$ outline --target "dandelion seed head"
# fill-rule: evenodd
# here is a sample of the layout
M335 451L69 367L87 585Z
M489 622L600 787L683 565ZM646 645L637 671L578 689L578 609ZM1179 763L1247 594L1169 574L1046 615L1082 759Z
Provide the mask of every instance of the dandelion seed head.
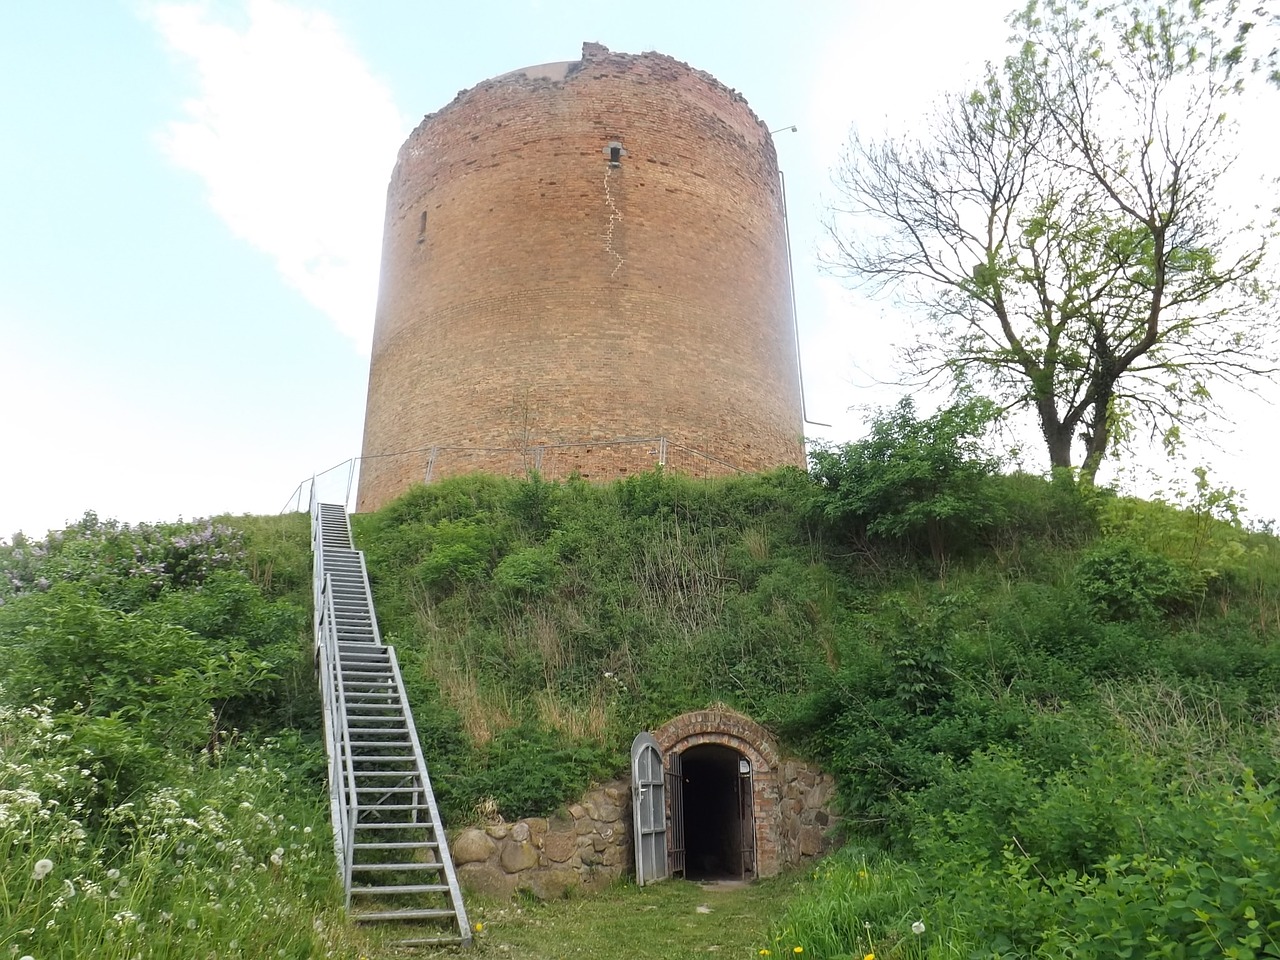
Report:
M42 858L35 863L32 874L33 878L38 881L42 880L50 874L54 867L53 861L47 858Z

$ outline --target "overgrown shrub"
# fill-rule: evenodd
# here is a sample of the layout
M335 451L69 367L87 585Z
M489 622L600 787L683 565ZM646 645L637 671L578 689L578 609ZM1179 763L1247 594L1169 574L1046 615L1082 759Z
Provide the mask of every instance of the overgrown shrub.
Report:
M1185 571L1165 557L1127 541L1107 539L1095 546L1082 557L1077 573L1077 585L1083 597L1103 616L1119 620L1137 620L1152 619L1185 608L1192 598L1192 581Z
M999 464L982 450L980 441L995 416L994 405L977 399L949 407L923 420L916 418L912 399L906 396L893 411L882 412L873 422L868 439L836 447L818 445L811 453L814 478L825 495L819 503L822 515L840 531L925 545L936 563L950 553L974 546L974 533L996 523L1000 502L991 479Z

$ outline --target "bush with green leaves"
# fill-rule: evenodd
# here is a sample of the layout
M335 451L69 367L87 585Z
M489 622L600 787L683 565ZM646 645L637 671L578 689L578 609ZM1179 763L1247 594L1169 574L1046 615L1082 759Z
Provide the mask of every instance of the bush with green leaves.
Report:
M904 397L892 411L882 411L873 422L867 439L839 446L816 446L811 453L812 474L824 494L819 506L823 516L844 533L925 545L935 561L940 563L947 554L973 545L975 533L996 524L1001 502L991 481L999 462L984 451L981 442L996 415L996 408L985 400L971 400L948 407L925 419L917 418L912 398Z
M10 705L46 704L62 734L73 743L101 789L93 801L101 807L116 803L169 777L172 766L203 750L214 751L234 730L268 726L284 703L306 657L304 610L286 599L268 599L240 568L246 560L241 534L226 524L209 521L135 526L100 520L91 512L80 522L41 540L21 537L0 549L0 577L7 586L0 610L0 684Z
M1166 557L1130 542L1108 539L1091 548L1082 558L1077 573L1078 588L1090 605L1105 617L1118 620L1134 620L1151 619L1186 608L1192 600L1192 581L1185 570Z
M164 590L196 587L215 571L233 569L244 559L242 542L234 528L210 520L172 523L132 525L101 519L90 510L81 520L38 540L18 533L8 545L0 541L0 601L47 589L57 582L70 582L95 591L111 608L132 610L157 597Z
M984 945L974 956L1008 958L1027 956L1237 958L1280 957L1280 875L1275 868L1275 851L1280 840L1280 815L1273 785L1259 786L1247 772L1240 781L1210 784L1190 794L1176 785L1166 788L1158 780L1109 798L1116 808L1106 819L1116 825L1128 823L1112 836L1105 851L1078 868L1065 868L1051 857L1029 849L1013 833L996 868L971 869L955 855L934 861L939 872L933 883L940 905L964 918L961 938ZM1042 812L1043 817L1076 825L1087 815L1065 802ZM1095 810L1109 802L1106 793L1090 804Z
M97 798L117 792L106 784L112 773L86 768L75 738L69 741L56 715L43 705L13 710L0 699L0 949L3 955L48 958L123 960L141 955L158 958L282 956L299 960L319 955L353 957L361 951L348 941L322 789L301 789L295 768L318 749L287 738L223 749L212 764L171 757L165 781L102 808Z

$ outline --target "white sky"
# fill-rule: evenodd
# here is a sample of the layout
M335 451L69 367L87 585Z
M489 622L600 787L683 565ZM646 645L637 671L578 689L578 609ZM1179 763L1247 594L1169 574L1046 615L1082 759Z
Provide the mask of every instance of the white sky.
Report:
M7 123L0 149L0 404L8 414L0 462L0 533L41 533L89 510L128 521L280 510L301 480L359 453L386 184L399 146L418 119L484 78L529 64L576 58L585 39L627 52L657 49L704 69L740 91L770 127L799 126L775 137L787 179L809 417L834 425L811 433L845 441L861 435L865 405L891 405L898 391L873 384L893 374L891 345L907 328L886 302L863 302L815 267L822 196L851 123L874 129L923 115L938 93L971 80L985 59L1001 56L1009 0L921 0L913 5L823 0L787 4L750 0L623 5L551 0L469 3L249 0L196 3L48 1L0 7L0 113ZM1280 517L1269 422L1276 408L1231 397L1237 433L1220 437L1224 450L1195 451L1221 481L1243 488L1255 515ZM348 480L345 469L328 475L326 495L342 497ZM1159 466L1147 457L1138 482Z

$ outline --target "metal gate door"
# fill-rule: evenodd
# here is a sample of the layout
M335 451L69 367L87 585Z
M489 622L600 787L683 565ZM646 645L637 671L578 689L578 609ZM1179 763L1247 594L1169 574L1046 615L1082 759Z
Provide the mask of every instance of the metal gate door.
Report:
M667 783L670 813L669 822L668 851L669 876L686 876L686 854L684 816L682 754L674 753L668 757Z
M633 818L636 871L637 882L640 886L663 879L668 875L666 820L666 781L660 749L652 734L644 732L637 735L631 749Z
M751 765L749 760L742 758L739 762L738 788L742 859L742 879L753 879L755 875L755 831Z

